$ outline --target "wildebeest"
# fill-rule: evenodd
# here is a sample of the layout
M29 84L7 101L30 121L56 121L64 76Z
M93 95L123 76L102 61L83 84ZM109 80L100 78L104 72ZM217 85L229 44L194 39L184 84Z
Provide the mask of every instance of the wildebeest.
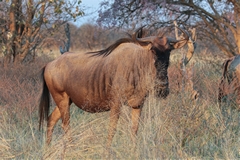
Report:
M138 128L138 124L141 111L141 107L153 83L159 97L166 97L168 94L168 80L167 69L169 65L169 59L171 50L183 47L188 41L189 35L184 31L179 28L184 34L184 39L177 40L163 36L159 37L153 36L143 38L139 36L141 29L139 29L129 38L123 38L118 40L113 44L107 48L99 51L84 54L78 53L65 53L46 65L42 72L43 74L43 90L39 108L39 117L40 115L39 127L41 128L44 119L47 120L47 143L49 144L51 140L53 129L57 121L61 118L63 130L67 132L69 128L70 115L69 111L71 103L75 103L80 108L85 111L93 113L100 112L110 111L110 122L107 147L111 145L112 139L116 131L117 122L119 118L120 111L122 104L127 105L132 108L131 114L132 116L132 129L133 135L136 135ZM48 117L50 107L49 100L50 98L49 91L57 105L52 113Z
M230 58L226 60L225 61L223 64L223 70L221 80L219 86L218 100L221 107L221 103L224 99L227 100L231 100L239 105L240 105L240 57L239 55ZM239 106L238 107L240 110Z

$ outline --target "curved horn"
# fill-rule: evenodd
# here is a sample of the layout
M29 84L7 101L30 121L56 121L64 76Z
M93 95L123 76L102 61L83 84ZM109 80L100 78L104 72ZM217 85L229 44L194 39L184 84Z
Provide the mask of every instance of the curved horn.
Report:
M184 30L177 26L174 27L177 27L184 35L185 40L188 40L190 36L188 32Z
M152 43L155 38L157 37L155 36L153 36L142 38L142 36L140 32L142 32L142 28L146 26L145 24L144 26L143 26L139 28L134 32L132 36L133 40L140 44L141 45L145 45L149 43Z
M185 45L186 43L188 46L188 50L186 54L184 54L182 61L180 63L181 68L187 65L188 63L191 59L194 53L194 51L196 47L195 41L193 41L192 37L195 37L195 32L193 34L193 31L191 31L192 33L191 37L189 33L189 32L186 31L176 26L174 27L176 27L181 31L184 33L184 39L183 39L179 41L183 41L179 43L179 42L173 45L178 45L177 48L179 48ZM197 40L195 38L193 39Z
M183 47L186 43L187 45L188 40L189 42L189 37L190 37L187 31L184 30L176 26L174 27L177 27L184 35L183 34L184 38L184 39L177 40L170 38L168 38L168 41L169 43L174 49Z
M153 41L156 37L157 36L149 36L151 37L137 38L135 39L139 42L148 43L152 43Z

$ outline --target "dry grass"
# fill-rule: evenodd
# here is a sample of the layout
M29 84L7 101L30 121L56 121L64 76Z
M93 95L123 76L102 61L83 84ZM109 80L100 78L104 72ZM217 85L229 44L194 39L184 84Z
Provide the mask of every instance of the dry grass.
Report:
M164 100L160 100L150 95L145 102L142 114L137 140L137 146L135 149L130 137L130 130L131 126L130 117L130 110L127 106L123 106L118 126L117 133L114 138L110 155L110 159L236 159L240 158L239 133L239 113L226 105L222 115L217 103L217 94L218 84L221 74L221 67L222 59L211 58L205 59L201 57L195 56L192 65L194 69L193 81L196 88L200 93L200 98L196 101L192 101L190 94L187 90L176 90L176 86L178 79L177 75L179 71L173 61L169 69L170 95ZM54 132L53 140L51 146L46 146L45 141L45 131L43 132L38 130L38 112L37 108L42 85L39 77L41 68L47 61L39 58L36 63L25 66L13 66L7 69L0 68L0 105L1 109L0 114L0 157L4 159L59 159L64 155L65 159L105 159L107 154L106 147L107 134L109 119L109 113L90 114L79 109L75 106L71 106L71 129L68 135L64 136L61 127L61 121L56 126ZM67 141L71 134L71 141Z

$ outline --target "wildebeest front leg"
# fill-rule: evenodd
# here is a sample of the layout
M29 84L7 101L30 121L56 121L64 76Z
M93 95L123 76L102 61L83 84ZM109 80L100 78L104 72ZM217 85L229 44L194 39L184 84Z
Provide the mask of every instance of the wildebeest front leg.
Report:
M113 138L116 132L117 124L119 118L120 112L120 105L118 104L113 106L112 106L110 110L110 123L109 127L108 140L107 147L110 148L112 141Z
M132 108L131 118L132 120L132 140L135 145L136 142L136 137L138 129L139 121L141 113L141 108L143 107L138 107L140 108Z

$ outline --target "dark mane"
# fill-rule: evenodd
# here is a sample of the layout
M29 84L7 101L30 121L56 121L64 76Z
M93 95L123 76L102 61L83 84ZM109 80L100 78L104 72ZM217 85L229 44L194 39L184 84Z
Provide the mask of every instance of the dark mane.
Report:
M134 43L135 41L131 38L122 38L118 40L113 44L111 45L107 48L102 50L90 52L87 52L87 54L92 54L92 56L103 56L103 57L107 56L115 49L121 44L124 43Z

